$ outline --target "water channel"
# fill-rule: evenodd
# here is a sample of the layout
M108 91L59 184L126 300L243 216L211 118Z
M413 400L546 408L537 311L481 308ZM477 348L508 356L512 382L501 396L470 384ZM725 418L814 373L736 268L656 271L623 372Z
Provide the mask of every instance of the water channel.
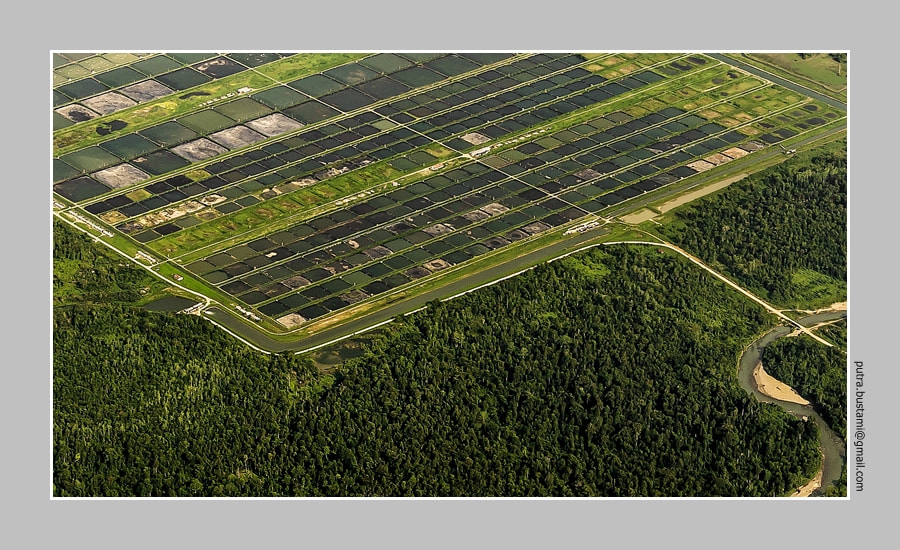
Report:
M806 417L815 421L819 431L821 448L824 455L824 462L821 486L824 489L830 486L841 477L842 470L846 457L846 443L832 431L811 405L804 405L772 398L759 392L753 377L753 371L760 362L764 348L772 342L793 332L794 327L780 326L773 329L751 344L740 358L738 373L738 382L741 387L762 402L774 404L799 418ZM811 315L798 321L805 326L812 326L816 324L846 317L846 311L834 311Z

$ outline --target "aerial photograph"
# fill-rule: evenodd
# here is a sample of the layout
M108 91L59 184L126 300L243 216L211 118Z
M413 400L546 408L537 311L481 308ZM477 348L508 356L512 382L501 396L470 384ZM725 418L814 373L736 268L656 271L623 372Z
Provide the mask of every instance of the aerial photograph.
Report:
M52 361L49 493L55 499L110 497L169 498L673 499L710 498L847 500L860 478L848 475L848 294L848 51L723 51L185 51L51 51L46 54L52 81L52 205Z

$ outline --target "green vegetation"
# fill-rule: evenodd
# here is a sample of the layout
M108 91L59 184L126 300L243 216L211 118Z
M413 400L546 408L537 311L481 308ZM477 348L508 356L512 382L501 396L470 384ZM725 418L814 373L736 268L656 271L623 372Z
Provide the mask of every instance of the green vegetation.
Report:
M96 303L125 303L142 302L160 293L164 285L151 274L112 252L96 245L85 235L54 219L53 230L54 260L53 283L53 306Z
M573 256L450 302L433 304L374 337L363 353L325 376L304 357L255 354L207 322L192 316L156 314L120 306L75 306L56 310L54 317L54 494L59 496L116 495L250 496L325 495L555 495L783 495L814 474L819 462L815 426L748 397L733 381L734 361L745 343L771 323L762 311L678 256L614 246Z
M257 91L274 86L286 80L292 80L362 58L369 54L350 53L318 54L298 54L262 66L252 71L246 71L216 80L167 96L106 115L55 132L53 139L54 157L145 128L155 123L181 116L197 110L211 98L220 97L244 87L249 87ZM129 124L122 129L103 135L96 134L96 127L107 124L112 120L121 120ZM204 95L182 98L178 96L188 96L194 92L204 92Z
M282 194L276 207L275 201L269 200L182 231L169 237L162 237L150 243L148 247L169 258L178 258L187 263L210 254L210 250L221 250L276 231L323 213L335 206L334 201L348 197L363 191L373 192L384 192L395 189L394 182L401 184L411 183L421 178L422 168L416 167L401 171L392 167L389 160L383 160L327 179L313 186L299 189ZM452 151L441 146L433 144L416 149L441 158L453 155ZM449 171L460 163L456 162L428 175L435 175Z
M267 64L257 68L256 71L277 81L284 83L309 75L318 73L340 65L361 59L370 55L369 53L301 53L283 59L276 62Z
M741 55L739 59L762 67L775 73L810 86L814 89L821 90L826 94L846 101L848 76L847 71L847 53L755 53Z
M832 484L832 485L825 488L822 494L826 497L847 497L847 467L845 462L843 468L841 477Z
M786 307L803 308L823 307L846 298L847 188L846 139L808 153L802 153L782 164L750 176L720 192L703 198L677 210L665 225L658 229L661 234L770 302Z
M765 348L763 361L767 372L790 386L807 399L811 401L834 432L846 440L847 420L847 390L846 386L847 368L847 357L840 347L846 348L846 322L834 329L829 336L838 336L837 347L827 347L805 336L779 339Z
M238 243L267 234L322 213L334 207L333 201L351 196L364 191L381 192L392 188L391 179L403 184L421 178L421 168L416 167L401 171L391 166L392 159L385 159L328 179L313 186L292 191L282 196L290 199L290 205L299 205L301 210L278 208L269 201L243 209L237 213L225 215L152 242L148 246L158 253L170 258L180 257L185 263L201 258L215 250L223 250ZM708 82L709 86L697 84L696 89L705 89L719 79L728 82L728 99L713 99L691 87L686 88L687 95L679 95L677 99L679 105L685 108L696 108L698 104L715 104L738 100L741 92L761 85L760 80L742 75L734 80L726 78L731 70L728 65L716 64L638 91L627 94L622 97L555 118L542 128L546 132L560 131L616 111L639 109L634 116L662 107L655 98L667 90L677 91L685 89L685 80L693 83ZM459 163L460 159L450 159L456 153L439 145L432 144L409 152L407 156L417 151L424 151L447 163L442 170L428 175L434 175L450 171ZM504 137L503 144L495 144L492 153L500 153L520 145L516 138L536 132L536 128L532 127ZM628 61L634 71L677 57L672 54L659 54L646 60L640 66ZM786 91L780 88L768 88L757 91L760 97L782 98ZM263 217L246 218L261 210L267 214Z
M735 362L746 345L773 325L773 317L684 258L657 247L608 246L576 254L448 302L436 302L361 339L305 356L258 354L201 317L147 312L137 306L168 291L166 283L54 219L54 369L53 494L61 496L771 496L789 494L818 471L819 457L816 423L801 421L744 393L734 379ZM786 307L811 308L846 299L846 146L846 142L790 158L770 151L758 154L787 161L693 204L637 228L608 223L609 240L661 234L766 299ZM365 191L377 192L415 178L420 168L396 168L386 159L140 246L121 234L107 240L130 257L143 248L178 256L182 264L331 209L330 201ZM762 83L716 64L607 103L548 120L545 129L558 130L619 110L637 117L668 105L720 115L727 128L750 124L802 99L775 86L744 93ZM470 287L535 263L538 256L600 240L592 234L563 240L563 226L365 301L275 338L283 342L377 311L384 306L453 284ZM837 352L803 338L789 338L772 344L765 357L767 369L815 402L837 433L844 434ZM241 76L267 87L361 57L365 54L293 56ZM630 74L673 57L660 53L589 56L596 72L611 77ZM170 97L113 115L131 117L128 131L197 107L189 102L175 107ZM199 291L227 307L236 300L172 262L157 266L164 280L184 272L180 285ZM104 118L56 132L60 148L70 139L91 143L93 125ZM439 174L453 169L464 158L438 144L419 148L445 164ZM753 158L715 171L749 171L765 161ZM828 339L846 344L846 326L822 329ZM534 125L508 138L492 155L517 146L511 138L538 131ZM208 175L198 163L186 173L194 181ZM149 191L133 190L133 201L149 197ZM284 329L266 318L259 328Z

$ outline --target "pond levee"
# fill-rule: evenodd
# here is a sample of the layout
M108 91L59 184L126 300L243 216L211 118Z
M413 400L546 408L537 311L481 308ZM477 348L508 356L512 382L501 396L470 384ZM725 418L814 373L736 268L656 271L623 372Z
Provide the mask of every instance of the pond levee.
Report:
M844 462L846 458L846 444L825 422L812 406L774 398L760 392L754 378L754 370L762 361L762 354L765 347L774 341L795 331L794 327L780 326L773 329L751 344L745 351L739 360L738 375L739 385L746 391L756 397L759 401L776 405L799 418L805 417L816 422L820 438L820 447L824 456L821 486L825 488L830 486L841 477ZM838 311L816 314L804 318L798 321L806 326L846 317L846 311Z

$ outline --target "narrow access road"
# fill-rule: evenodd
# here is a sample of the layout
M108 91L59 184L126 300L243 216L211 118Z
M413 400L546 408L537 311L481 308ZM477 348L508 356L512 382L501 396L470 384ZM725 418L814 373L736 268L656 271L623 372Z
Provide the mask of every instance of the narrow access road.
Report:
M771 73L760 68L734 59L719 53L705 53L709 56L724 63L729 64L750 73L761 77L792 90L827 104L843 111L847 112L847 104L834 99L817 92L807 87Z
M680 248L674 245L663 242L641 241L615 241L603 243L604 245L625 244L646 245L667 248L680 254L707 271L753 301L764 307L768 312L773 314L790 324L817 341L829 347L834 347L831 343L821 338L805 326L785 315L781 310L776 308L711 268L699 259Z

